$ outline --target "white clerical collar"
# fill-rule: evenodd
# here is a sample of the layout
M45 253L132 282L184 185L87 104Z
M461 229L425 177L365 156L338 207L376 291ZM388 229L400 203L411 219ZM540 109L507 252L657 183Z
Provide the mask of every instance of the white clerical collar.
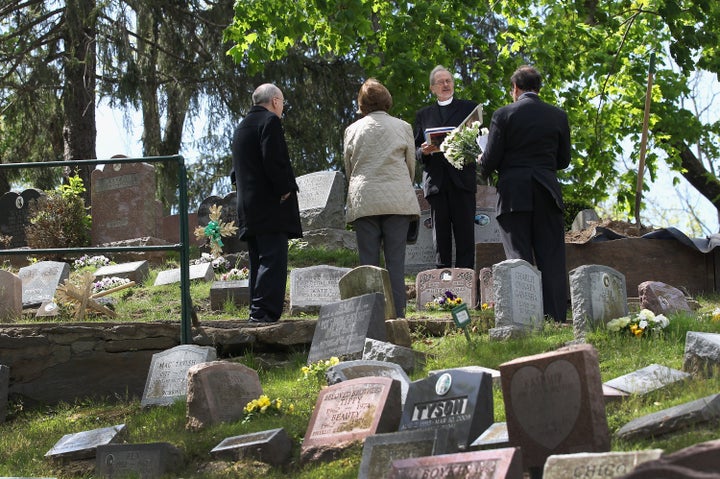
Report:
M450 104L453 100L453 97L451 97L447 100L442 101L438 100L439 107L440 106L446 106Z

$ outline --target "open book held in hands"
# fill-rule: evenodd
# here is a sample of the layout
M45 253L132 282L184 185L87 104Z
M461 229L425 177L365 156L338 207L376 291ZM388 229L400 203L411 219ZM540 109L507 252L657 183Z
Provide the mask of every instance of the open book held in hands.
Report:
M425 142L429 145L434 145L439 148L442 143L447 135L449 133L455 129L455 127L436 127L434 128L429 128L424 131L425 138Z

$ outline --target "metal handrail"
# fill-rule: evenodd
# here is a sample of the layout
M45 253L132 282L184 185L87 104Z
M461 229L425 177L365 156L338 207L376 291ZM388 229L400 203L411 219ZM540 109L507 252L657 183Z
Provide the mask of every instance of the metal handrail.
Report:
M0 250L0 255L15 255L28 252L37 253L71 253L141 251L179 251L180 255L181 320L181 344L188 344L192 343L191 328L192 317L189 284L189 233L187 185L187 171L185 166L184 158L180 155L137 158L118 158L41 162L0 164L0 170L5 169L35 168L44 167L70 167L75 166L123 163L154 163L176 161L179 167L178 177L179 189L179 211L180 243L168 245L136 246L127 246L123 247L115 246L102 247L22 249Z

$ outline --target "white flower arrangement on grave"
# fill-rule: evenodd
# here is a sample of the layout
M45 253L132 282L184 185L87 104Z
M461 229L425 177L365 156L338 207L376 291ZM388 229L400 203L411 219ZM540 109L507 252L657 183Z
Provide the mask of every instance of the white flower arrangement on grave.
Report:
M101 267L110 265L111 263L110 259L102 255L92 256L87 255L83 255L75 260L74 261L73 266L74 270L78 270L87 267L99 268Z
M223 281L246 280L249 279L249 270L246 266L241 268L233 268L220 276L220 280Z
M114 277L105 277L97 281L93 282L92 287L92 293L95 294L128 284L132 281L127 278L122 278L112 276Z
M458 169L462 169L467 165L476 163L481 151L480 147L477 142L478 136L489 134L487 128L481 128L481 123L476 121L463 128L453 130L446 136L440 147L449 163L454 167Z
M651 311L647 309L642 309L639 313L614 319L610 321L606 324L606 328L613 332L623 332L627 331L636 337L641 337L655 333L660 333L667 328L670 322L668 318L661 314L656 315Z

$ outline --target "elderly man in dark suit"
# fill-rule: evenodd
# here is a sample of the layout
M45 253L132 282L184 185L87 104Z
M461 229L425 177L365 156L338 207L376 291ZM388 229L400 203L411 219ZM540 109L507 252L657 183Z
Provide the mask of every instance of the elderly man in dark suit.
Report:
M240 238L248 243L249 255L250 322L265 323L278 321L282 313L286 288L288 253L288 239L302 237L302 232L297 195L298 188L290 161L281 121L284 105L283 93L277 86L268 83L259 86L252 94L253 107L235 130L232 145L233 169L237 190L238 232Z
M453 234L455 239L455 268L474 268L475 243L474 236L474 227L476 184L476 164L471 164L458 169L451 165L437 146L425 141L425 129L446 126L456 127L471 113L477 104L471 101L454 98L454 79L448 70L439 65L430 72L430 88L438 101L417 111L414 127L416 158L423 166L423 183L424 195L430 204L437 268L452 267L452 240Z
M531 66L522 66L511 76L513 103L497 110L492 117L487 145L480 158L481 174L487 177L494 169L498 171L497 194L497 217L501 230L504 249L507 259L522 259L536 265L542 274L542 282L544 313L559 322L565 322L567 311L567 280L563 216L564 206L557 171L568 167L570 160L570 135L567 115L563 110L542 101L538 95L541 85L541 75Z

